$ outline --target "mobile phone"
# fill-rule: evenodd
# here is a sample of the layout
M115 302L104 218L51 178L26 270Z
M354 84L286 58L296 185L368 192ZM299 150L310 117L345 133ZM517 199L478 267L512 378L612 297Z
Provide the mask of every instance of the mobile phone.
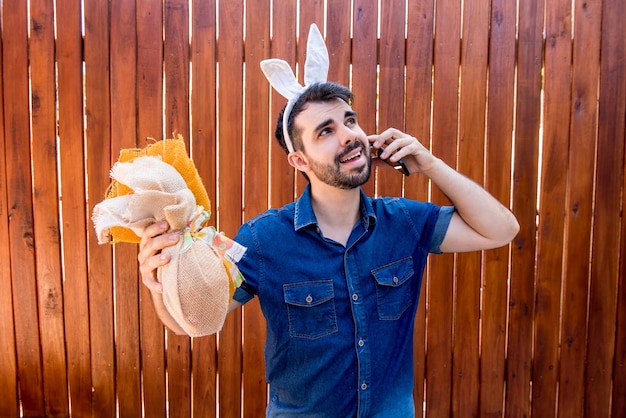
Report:
M384 148L378 148L376 152L377 152L377 156L380 160L394 168L397 171L405 175L405 176L409 176L410 173L407 168L403 161L401 159L395 162L389 160L388 158L386 159L381 158L381 154L384 152Z

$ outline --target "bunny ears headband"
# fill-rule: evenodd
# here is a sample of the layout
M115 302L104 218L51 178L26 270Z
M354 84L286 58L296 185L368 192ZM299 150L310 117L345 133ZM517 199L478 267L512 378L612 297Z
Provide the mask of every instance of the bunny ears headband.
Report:
M318 82L326 82L329 68L329 58L327 49L323 38L319 30L315 24L311 24L308 37L306 59L304 69L304 86L299 84L290 66L286 61L279 59L271 59L263 60L260 64L263 72L273 88L288 100L288 102L283 113L282 126L285 143L290 153L294 151L293 144L288 134L288 122L289 116L299 96L305 91L308 86Z

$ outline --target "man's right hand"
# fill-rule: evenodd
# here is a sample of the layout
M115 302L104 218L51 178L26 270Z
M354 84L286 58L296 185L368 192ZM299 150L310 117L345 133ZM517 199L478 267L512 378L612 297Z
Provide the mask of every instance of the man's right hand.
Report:
M170 227L166 221L161 221L148 226L143 232L139 246L138 260L140 264L139 268L143 284L150 290L162 293L162 284L158 281L156 272L157 268L166 264L170 261L170 255L162 253L162 249L176 244L179 240L180 236L180 232L174 232L166 233Z

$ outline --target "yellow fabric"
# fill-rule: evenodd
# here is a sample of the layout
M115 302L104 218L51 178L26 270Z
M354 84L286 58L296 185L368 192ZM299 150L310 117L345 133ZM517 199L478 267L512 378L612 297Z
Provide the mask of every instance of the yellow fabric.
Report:
M129 149L121 149L118 162L129 162L139 157L146 156L160 156L162 160L175 168L181 175L196 199L196 204L205 208L210 214L211 206L208 195L197 170L193 162L189 157L182 136L178 134L175 138L158 141L143 148ZM133 231L125 227L118 226L114 226L110 228L112 243L121 242L140 243L140 238ZM123 184L113 180L107 190L105 197L107 199L129 194L134 190Z

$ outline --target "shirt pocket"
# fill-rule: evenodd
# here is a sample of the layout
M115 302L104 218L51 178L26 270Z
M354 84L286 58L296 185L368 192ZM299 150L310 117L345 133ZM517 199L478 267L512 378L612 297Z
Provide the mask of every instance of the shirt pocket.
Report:
M407 256L407 258L391 263L373 270L372 273L376 282L376 290L378 315L380 320L397 320L412 303L412 298L411 285L409 279L413 276L414 272L412 258Z
M316 339L337 332L338 329L334 299L334 292L332 280L321 280L287 284L283 285L284 299L287 305L289 326L289 336L310 339Z

